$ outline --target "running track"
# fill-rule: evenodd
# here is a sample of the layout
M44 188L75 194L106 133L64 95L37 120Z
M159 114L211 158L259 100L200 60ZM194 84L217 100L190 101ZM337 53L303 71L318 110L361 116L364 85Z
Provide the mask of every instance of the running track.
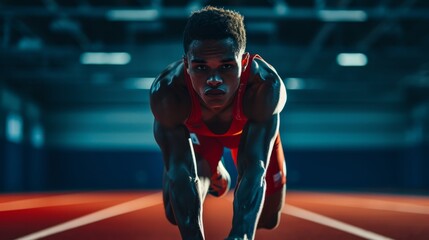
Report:
M160 192L63 192L65 193L25 194L0 194L0 240L19 239L125 239L180 239L179 230L167 222L164 216ZM257 230L256 239L318 239L408 239L412 240L429 239L429 197L397 195L334 193L288 191L280 225L276 230ZM207 197L204 207L204 219L206 239L220 240L227 235L232 217L232 195L221 198Z

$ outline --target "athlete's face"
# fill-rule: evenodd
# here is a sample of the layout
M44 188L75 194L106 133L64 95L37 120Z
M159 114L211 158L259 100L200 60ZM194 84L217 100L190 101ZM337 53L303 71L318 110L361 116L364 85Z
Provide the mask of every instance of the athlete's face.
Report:
M248 59L248 54L243 55L242 52L235 51L233 40L229 38L221 40L195 40L191 42L189 49L185 57L185 66L192 82L193 87L207 109L218 111L223 109L231 103L239 86L241 74L247 65Z

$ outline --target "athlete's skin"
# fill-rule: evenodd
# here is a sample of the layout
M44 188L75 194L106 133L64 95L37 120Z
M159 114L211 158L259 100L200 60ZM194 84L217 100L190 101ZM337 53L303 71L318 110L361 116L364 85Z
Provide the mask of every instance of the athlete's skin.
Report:
M237 168L239 177L234 196L232 228L227 239L253 239L257 228L273 228L278 225L285 194L285 187L270 195L265 197L265 174L275 138L279 132L280 113L286 103L286 92L283 82L271 65L260 59L249 60L249 54L241 50L236 50L236 45L231 38L217 40L195 40L191 42L189 49L183 60L173 63L165 69L155 81L150 91L150 100L152 111L155 117L154 134L163 154L165 168L164 175L164 201L167 217L171 223L178 225L183 239L204 239L204 232L202 220L202 205L210 184L210 170L206 161L198 156L193 157L192 145L189 141L189 132L184 124L192 108L191 100L184 77L184 69L189 74L193 87L200 99L203 120L213 133L222 134L228 130L232 120L233 101L240 82L240 76L246 68L251 67L251 72L243 98L243 111L248 120L243 130L238 152Z

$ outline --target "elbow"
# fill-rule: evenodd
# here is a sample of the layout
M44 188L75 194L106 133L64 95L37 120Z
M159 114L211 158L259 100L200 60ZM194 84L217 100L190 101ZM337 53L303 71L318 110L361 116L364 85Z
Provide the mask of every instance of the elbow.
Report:
M264 163L264 161L260 160L254 163L255 164L248 165L243 173L243 179L248 180L246 181L252 182L252 185L257 186L255 185L262 187L264 186L266 171L266 167Z
M280 86L280 90L278 96L278 100L277 105L274 111L274 113L280 113L282 111L286 104L287 100L287 92L285 87L284 84L281 84Z

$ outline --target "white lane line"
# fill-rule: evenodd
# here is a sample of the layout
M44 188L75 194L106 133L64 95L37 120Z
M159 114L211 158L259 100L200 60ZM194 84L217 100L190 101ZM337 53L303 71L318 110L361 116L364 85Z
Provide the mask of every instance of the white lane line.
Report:
M390 240L393 238L386 237L370 231L348 224L328 217L300 208L287 204L283 208L282 212L289 215L310 221L323 225L342 231L367 239L376 240Z
M109 218L141 209L149 207L162 203L161 193L157 191L157 193L149 195L107 208L101 210L60 224L39 231L16 239L17 240L29 240L38 239L75 228L85 225L89 224Z
M334 201L331 199L319 199L315 198L310 200L301 200L304 202L317 203L329 205L342 206L348 207L363 208L375 210L382 210L400 212L404 213L423 214L429 215L429 206L426 206L408 203L396 202L391 201L370 199L360 198L338 198L338 200Z
M0 204L0 212L3 211L21 210L35 208L48 207L68 205L79 204L84 203L95 202L99 202L103 201L99 196L95 195L79 194L65 194L63 195L58 195L43 197L28 199L19 200L1 203Z

